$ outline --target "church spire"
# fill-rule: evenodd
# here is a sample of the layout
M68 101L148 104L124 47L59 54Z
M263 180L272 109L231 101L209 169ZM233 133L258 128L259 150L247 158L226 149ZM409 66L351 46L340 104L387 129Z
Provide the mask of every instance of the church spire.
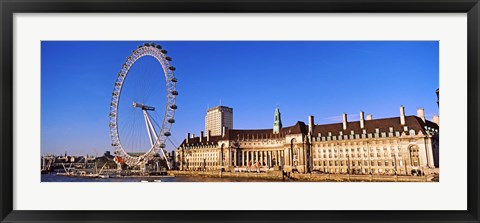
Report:
M280 133L280 129L282 128L281 115L277 104L274 115L274 118L273 133L276 134Z

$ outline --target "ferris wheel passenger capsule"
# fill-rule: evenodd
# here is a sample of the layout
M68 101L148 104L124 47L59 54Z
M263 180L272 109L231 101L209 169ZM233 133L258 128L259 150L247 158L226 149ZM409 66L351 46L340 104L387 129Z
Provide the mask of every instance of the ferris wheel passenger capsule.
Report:
M161 45L156 45L157 50L158 49L162 49Z
M169 132L165 132L164 135L167 136L171 136L171 133Z
M171 105L170 108L173 109L177 109L178 108L177 105Z
M175 123L175 121L172 117L172 119L168 119L168 122L171 123Z
M166 54L167 54L167 52L164 48L163 50L162 48L161 53Z
M167 146L163 143L158 146L161 148L165 148Z
M177 81L178 83L178 79L176 78L172 78L171 81L176 83Z
M175 67L171 66L169 66L169 68L171 71L175 71L177 69Z
M172 61L172 58L167 56L167 57L164 58L168 61Z
M177 96L178 94L178 92L176 91L172 91L171 94Z

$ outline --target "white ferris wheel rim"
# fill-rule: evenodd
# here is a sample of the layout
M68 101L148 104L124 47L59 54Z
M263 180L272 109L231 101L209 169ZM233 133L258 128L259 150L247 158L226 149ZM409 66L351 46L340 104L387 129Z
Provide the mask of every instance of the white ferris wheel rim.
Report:
M109 117L110 121L109 125L110 129L110 135L116 156L122 157L127 165L134 166L146 161L161 150L165 148L167 138L173 123L169 121L174 119L174 115L176 108L176 95L178 94L176 91L176 80L174 74L175 68L168 62L172 59L166 55L166 51L161 49L161 47L152 43L143 45L132 51L132 53L128 56L126 61L122 66L115 82L110 105L110 112ZM127 153L122 145L120 138L118 127L118 107L120 102L120 98L123 85L128 75L130 68L134 65L136 61L145 56L153 56L161 65L165 74L166 86L166 95L167 97L165 109L165 113L160 131L158 131L157 139L147 152L139 156L132 156Z

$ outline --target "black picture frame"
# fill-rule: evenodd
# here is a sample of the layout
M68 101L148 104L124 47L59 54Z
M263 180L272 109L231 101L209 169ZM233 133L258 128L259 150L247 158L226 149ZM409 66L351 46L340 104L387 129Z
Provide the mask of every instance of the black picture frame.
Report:
M1 164L0 179L0 218L2 222L144 222L329 222L366 222L379 221L418 222L480 222L479 211L479 137L478 131L479 93L479 22L480 6L478 0L343 0L263 0L251 1L243 0L145 0L141 1L129 0L92 0L88 1L46 0L0 0L1 16L1 55L0 66L2 71L1 78L1 109L0 160ZM208 12L213 13L294 13L409 13L453 13L460 12L468 14L468 117L468 202L466 211L268 211L102 211L25 211L13 210L13 115L13 13L84 13L151 13L155 12L196 13Z

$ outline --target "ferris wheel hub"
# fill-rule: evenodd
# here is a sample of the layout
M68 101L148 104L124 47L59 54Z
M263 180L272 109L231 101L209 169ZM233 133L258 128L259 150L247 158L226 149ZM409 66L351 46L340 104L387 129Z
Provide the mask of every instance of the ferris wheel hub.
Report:
M133 103L133 107L140 108L143 110L148 110L153 111L156 109L152 106L144 105L145 104L138 103L134 101Z

